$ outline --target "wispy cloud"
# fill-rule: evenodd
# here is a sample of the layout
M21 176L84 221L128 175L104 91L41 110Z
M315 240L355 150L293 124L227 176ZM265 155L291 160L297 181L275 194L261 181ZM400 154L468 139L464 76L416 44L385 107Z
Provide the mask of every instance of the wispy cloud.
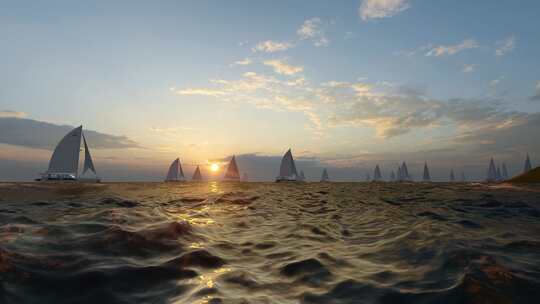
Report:
M244 58L244 59L236 61L235 62L230 65L232 66L246 66L252 64L253 62L251 58Z
M475 71L477 66L479 65L476 64L465 64L463 67L463 72L466 73L471 73Z
M292 43L286 42L281 42L269 40L267 40L257 44L256 46L252 48L253 53L254 52L262 52L271 53L280 51L284 51L293 47L294 46Z
M0 118L14 117L15 118L23 118L27 116L27 114L23 112L7 110L0 110Z
M225 93L219 90L215 90L206 88L187 88L185 89L179 90L175 90L174 92L179 95L199 95L217 97L224 95L225 95Z
M302 40L310 39L316 47L326 46L330 43L322 27L322 23L321 19L317 17L313 17L304 21L302 25L297 31L298 36Z
M405 0L363 0L359 8L359 14L361 18L365 21L371 19L384 18L391 17L410 8L409 1Z
M516 40L515 36L511 36L503 40L497 42L496 45L495 55L498 56L502 56L514 50L516 46Z
M467 39L462 42L458 44L454 45L442 45L436 46L430 49L425 55L428 56L436 56L436 57L448 55L454 55L462 51L472 49L478 48L479 44L473 39Z
M299 66L295 66L287 64L285 60L269 60L264 62L264 66L265 65L273 67L274 71L279 74L288 75L293 75L295 74L303 71L303 67Z

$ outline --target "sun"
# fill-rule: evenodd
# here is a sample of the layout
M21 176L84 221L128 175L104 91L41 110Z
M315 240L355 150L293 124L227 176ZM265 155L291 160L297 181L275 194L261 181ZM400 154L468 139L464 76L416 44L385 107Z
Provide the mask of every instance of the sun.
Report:
M217 172L219 169L219 165L216 163L214 163L210 165L210 170L213 172Z

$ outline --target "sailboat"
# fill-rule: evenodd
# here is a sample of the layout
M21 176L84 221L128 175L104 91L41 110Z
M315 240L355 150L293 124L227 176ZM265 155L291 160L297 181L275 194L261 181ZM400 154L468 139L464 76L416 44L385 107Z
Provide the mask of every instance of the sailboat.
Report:
M242 179L240 179L244 182L248 182L249 180L248 175L245 171L242 176Z
M461 182L464 182L462 183L466 182L466 178L464 173L462 170L461 175Z
M526 173L532 169L532 167L529 155L528 153L527 155L524 167L524 173Z
M370 182L371 181L371 177L369 173L366 174L366 179L365 180L366 182Z
M165 179L166 182L180 182L185 181L185 178L179 158L176 158L171 164L168 171L167 175Z
M504 163L503 162L502 169L502 179L504 180L508 180L509 178L509 176L506 164Z
M426 182L430 182L431 180L430 172L428 166L427 167L427 162L425 162L423 173L423 181Z
M77 181L87 181L100 182L100 179L97 175L96 171L90 152L86 139L82 130L82 125L68 132L57 145L51 157L47 171L41 174L41 178L36 179L42 181ZM88 178L79 176L78 172L79 160L81 148L81 138L83 139L85 152L85 156L82 175L83 175L89 170L94 173L94 177Z
M319 181L324 182L329 182L330 180L329 181L329 176L326 168L325 168L322 173L321 180Z
M412 179L410 175L409 174L407 166L405 162L404 161L400 167L399 166L398 173L398 180L401 181L411 181Z
M197 166L195 171L194 172L192 177L192 181L202 181L202 174L201 174L199 166Z
M276 182L282 182L301 181L301 176L298 175L294 160L292 154L291 149L289 149L284 155L281 161L280 168L279 176L276 178Z
M373 181L382 181L382 176L379 165L377 164L374 170L374 174Z
M240 175L238 167L235 159L235 155L234 154L230 161L226 172L224 178L224 180L233 181L239 181L240 179Z
M455 182L455 178L454 171L455 170L451 169L450 176L450 182Z
M497 181L497 176L495 164L493 158L491 158L489 166L487 173L487 176L486 181L489 182L493 182Z

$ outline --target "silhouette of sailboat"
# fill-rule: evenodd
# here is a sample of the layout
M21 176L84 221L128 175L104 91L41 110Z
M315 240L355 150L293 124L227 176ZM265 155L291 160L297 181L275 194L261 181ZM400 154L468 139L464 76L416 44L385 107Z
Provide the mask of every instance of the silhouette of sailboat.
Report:
M239 181L240 179L240 175L238 167L235 159L235 155L233 155L233 156L231 159L224 177L225 180L232 181Z
M298 174L292 153L290 148L284 155L281 160L279 176L276 178L276 182L290 182L301 181L301 178Z
M326 168L325 168L322 173L321 178L320 182L321 181L322 182L326 182L330 181L329 178L329 176Z
M165 180L167 182L180 182L185 181L185 178L179 158L176 158L171 164L167 173Z
M427 167L427 163L426 161L424 166L423 173L423 181L426 182L430 182L431 180L430 172L428 166Z
M378 164L377 164L374 170L374 174L373 181L382 181L382 176L380 168Z
M192 177L192 181L200 181L204 180L202 178L202 174L201 174L199 166L197 166L195 171L194 172Z

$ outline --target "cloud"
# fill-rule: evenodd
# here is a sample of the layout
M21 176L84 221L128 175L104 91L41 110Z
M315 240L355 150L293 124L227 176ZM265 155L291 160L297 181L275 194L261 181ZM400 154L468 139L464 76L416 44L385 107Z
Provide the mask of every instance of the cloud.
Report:
M458 44L454 45L442 45L436 46L429 50L425 55L428 56L436 56L436 57L448 55L453 55L465 50L478 48L479 46L477 42L473 39L467 39L462 42Z
M536 101L540 101L540 81L538 81L535 88L536 90L536 94L530 98L532 99L530 100Z
M244 58L246 59L236 61L229 66L246 66L251 64L252 63L252 59L248 58Z
M27 116L27 114L23 112L14 111L8 110L0 110L0 118L5 118L9 117L18 118L23 118Z
M409 1L405 0L363 0L359 8L359 14L361 18L365 21L371 19L384 18L391 17L410 8Z
M175 93L179 95L197 95L208 96L217 97L225 95L226 93L219 90L216 90L204 88L186 88L188 89L178 90L174 90Z
M284 51L293 47L294 46L292 43L286 42L280 42L269 40L258 43L255 47L251 48L253 52L264 52L269 53L281 51Z
M479 65L476 64L465 64L463 67L463 72L466 73L471 73L475 71L477 66Z
M327 46L329 43L329 41L325 34L324 30L322 28L322 23L321 19L317 17L315 17L305 20L301 27L296 31L301 40L305 40L307 39L312 40L313 44L318 47L323 46Z
M497 42L496 45L495 55L498 56L502 56L510 52L515 49L516 41L516 40L515 36L511 36L503 40Z
M491 80L489 83L489 85L491 88L495 88L498 87L501 82L504 78L505 77L499 77L499 78Z
M24 118L8 117L0 117L0 143L28 147L32 148L49 149L54 148L59 141L73 128L72 126L60 125ZM92 148L103 149L135 148L140 147L138 143L124 136L119 136L107 134L89 130L83 130L89 144Z
M285 60L269 60L264 62L264 66L265 65L272 67L276 73L286 75L293 75L295 74L303 71L303 67L290 65L285 62Z

